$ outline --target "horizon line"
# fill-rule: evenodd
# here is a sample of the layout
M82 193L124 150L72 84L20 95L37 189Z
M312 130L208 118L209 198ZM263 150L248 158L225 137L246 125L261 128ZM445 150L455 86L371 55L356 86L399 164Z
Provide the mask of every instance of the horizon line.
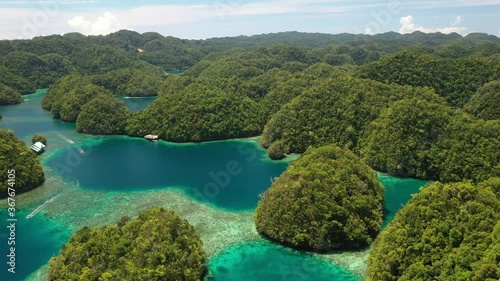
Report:
M240 35L200 38L184 38L167 35L154 31L139 32L134 30L126 29L122 29L120 30L103 35L86 35L76 31L74 32L69 32L61 34L54 33L54 34L41 35L30 38L7 39L7 38L0 39L0 41L29 41L38 38L57 36L64 36L72 34L77 34L86 37L105 37L114 34L126 31L135 33L141 35L148 33L155 33L160 35L165 38L170 37L183 40L196 41L201 41L218 39L222 39L244 37L250 38L252 37L290 33L311 34L335 36L340 35L347 35L367 37L374 37L386 34L395 34L399 36L407 36L415 34L435 35L452 36L459 36L462 38L466 38L471 35L478 34L490 36L494 37L500 40L500 37L486 32L473 32L463 35L456 32L446 33L438 32L424 32L417 30L410 33L402 33L395 31L389 31L375 34L355 33L346 32L336 33L314 32L305 32L294 30L265 33L259 33L248 35L241 34Z

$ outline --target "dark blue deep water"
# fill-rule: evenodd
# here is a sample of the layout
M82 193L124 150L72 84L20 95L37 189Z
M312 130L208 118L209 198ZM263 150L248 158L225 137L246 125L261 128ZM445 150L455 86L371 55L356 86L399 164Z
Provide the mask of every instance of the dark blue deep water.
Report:
M57 132L62 133L75 130L75 124L68 123L52 118L51 113L42 109L41 105L41 101L46 90L42 90L38 92L40 93L24 96L25 101L22 104L6 106L0 106L0 111L4 117L0 121L0 128L13 130L16 135L20 138L30 137L35 134L40 133Z
M280 175L286 169L288 162L275 162L268 159L266 153L255 141L228 141L197 144L174 144L163 142L151 142L146 140L121 137L91 141L77 150L73 148L63 149L58 151L46 161L47 165L57 170L60 175L74 181L77 180L82 187L99 190L127 191L159 188L180 187L190 196L199 201L212 204L225 209L236 210L247 210L255 208L259 199L259 194L267 189L272 184L270 179Z

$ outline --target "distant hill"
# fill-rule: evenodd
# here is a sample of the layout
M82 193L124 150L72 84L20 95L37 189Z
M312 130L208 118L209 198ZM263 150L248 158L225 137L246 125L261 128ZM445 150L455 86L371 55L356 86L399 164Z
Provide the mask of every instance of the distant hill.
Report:
M486 57L500 53L500 38L492 35L477 33L470 34L464 37L456 33L446 34L437 33L427 34L420 32L402 35L394 32L372 35L342 33L337 34L286 32L248 36L227 37L202 40L193 40L181 39L152 32L140 33L127 30L123 30L104 36L87 36L77 33L36 37L30 40L0 40L0 83L22 94L29 94L40 88L46 88L62 77L73 74L82 75L104 74L111 71L127 69L138 69L162 75L163 71L185 70L204 60L213 61L223 56L231 55L242 50L255 50L257 56L271 53L277 57L287 59L298 55L304 58L298 62L309 64L325 62L333 66L347 64L362 65L377 61L383 57L394 54L404 49L410 49L415 52L446 58L455 59L467 57ZM295 64L301 70L305 65L299 66ZM295 67L289 63L290 68Z

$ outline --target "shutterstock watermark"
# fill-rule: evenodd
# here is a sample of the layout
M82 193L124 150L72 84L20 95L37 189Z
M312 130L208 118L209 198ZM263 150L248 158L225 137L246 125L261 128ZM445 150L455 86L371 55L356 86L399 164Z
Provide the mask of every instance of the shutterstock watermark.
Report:
M362 33L367 34L375 34L380 33L392 23L394 19L394 17L400 15L403 9L401 2L402 1L397 0L389 2L384 8L377 11L370 11L371 20L366 23L364 27L360 28L359 27L355 28L355 33L358 34Z

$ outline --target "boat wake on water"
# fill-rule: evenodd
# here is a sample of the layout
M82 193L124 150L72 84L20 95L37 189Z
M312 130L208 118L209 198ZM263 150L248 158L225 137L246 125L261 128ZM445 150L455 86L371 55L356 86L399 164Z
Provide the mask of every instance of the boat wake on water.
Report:
M58 136L59 137L65 141L71 144L75 144L75 142L67 137L61 134L57 134Z
M54 202L56 198L60 196L62 194L59 194L54 197L46 201L46 202L39 206L32 212L27 216L26 215L26 219L29 219L33 217L46 207L48 205Z
M75 142L67 137L61 134L57 134L58 136L59 137L65 141L70 144L75 144ZM80 154L85 154L86 152L80 147L75 148L78 150Z

